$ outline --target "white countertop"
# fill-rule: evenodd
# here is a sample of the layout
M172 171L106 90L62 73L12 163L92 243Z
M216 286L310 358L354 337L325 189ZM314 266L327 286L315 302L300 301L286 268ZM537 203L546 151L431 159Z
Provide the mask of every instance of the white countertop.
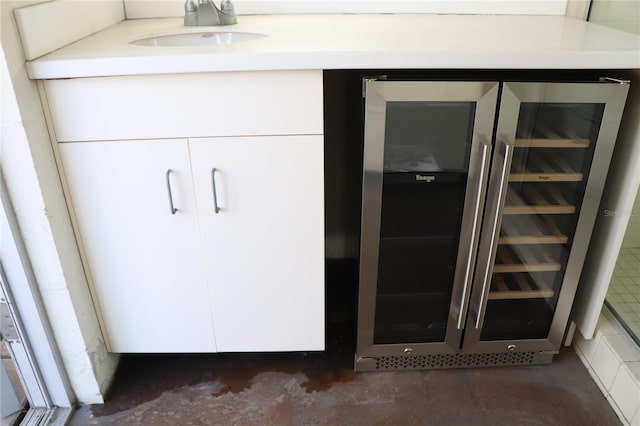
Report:
M29 76L33 79L63 78L120 75L198 72L299 69L383 69L387 68L448 69L625 69L640 68L640 36L569 18L552 16L408 15L263 15L259 16L239 16L237 25L218 27L183 27L182 18L128 20L32 61L27 63ZM151 35L185 31L197 32L202 30L255 32L269 35L264 38L222 46L156 47L132 45L130 41Z

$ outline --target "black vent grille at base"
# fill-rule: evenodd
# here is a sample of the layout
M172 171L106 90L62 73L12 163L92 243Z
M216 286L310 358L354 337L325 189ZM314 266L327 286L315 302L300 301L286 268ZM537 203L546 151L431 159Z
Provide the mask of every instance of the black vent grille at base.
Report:
M376 363L376 370L423 369L452 368L469 367L483 367L513 365L526 365L534 363L536 352L515 352L511 353L480 353L466 354L462 353L409 356L383 356L374 358Z

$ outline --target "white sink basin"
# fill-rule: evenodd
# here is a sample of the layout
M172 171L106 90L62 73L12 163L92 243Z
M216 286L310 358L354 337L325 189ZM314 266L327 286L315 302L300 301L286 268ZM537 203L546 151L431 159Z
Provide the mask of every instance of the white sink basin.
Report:
M217 31L203 31L197 32L166 34L151 36L129 42L131 44L146 46L161 47L186 46L221 45L225 45L267 37L265 34L245 32Z

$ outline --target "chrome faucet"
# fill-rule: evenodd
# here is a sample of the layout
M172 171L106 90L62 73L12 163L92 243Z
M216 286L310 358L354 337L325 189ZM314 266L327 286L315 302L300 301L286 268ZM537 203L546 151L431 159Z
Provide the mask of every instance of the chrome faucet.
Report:
M222 0L220 8L217 7L212 0L197 0L197 5L195 0L186 0L185 5L185 9L184 26L191 26L227 25L238 23L233 4L229 0Z

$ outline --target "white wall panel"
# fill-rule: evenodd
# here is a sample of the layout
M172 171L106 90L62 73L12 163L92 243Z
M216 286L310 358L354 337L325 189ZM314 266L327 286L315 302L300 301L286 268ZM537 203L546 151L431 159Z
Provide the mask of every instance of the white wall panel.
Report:
M356 0L334 1L310 0L234 0L236 12L240 15L247 14L265 14L332 13L336 14L349 13L421 13L444 14L502 14L525 15L564 15L567 7L567 0L425 0L394 1L390 0ZM184 0L124 0L127 19L180 16L184 14L183 8Z
M640 1L636 0L593 0L591 4L591 9L589 15L589 21L624 31L640 34Z
M121 0L95 0L89 1L59 0L19 8L14 11L26 59L31 60L106 28L124 19L124 8Z

